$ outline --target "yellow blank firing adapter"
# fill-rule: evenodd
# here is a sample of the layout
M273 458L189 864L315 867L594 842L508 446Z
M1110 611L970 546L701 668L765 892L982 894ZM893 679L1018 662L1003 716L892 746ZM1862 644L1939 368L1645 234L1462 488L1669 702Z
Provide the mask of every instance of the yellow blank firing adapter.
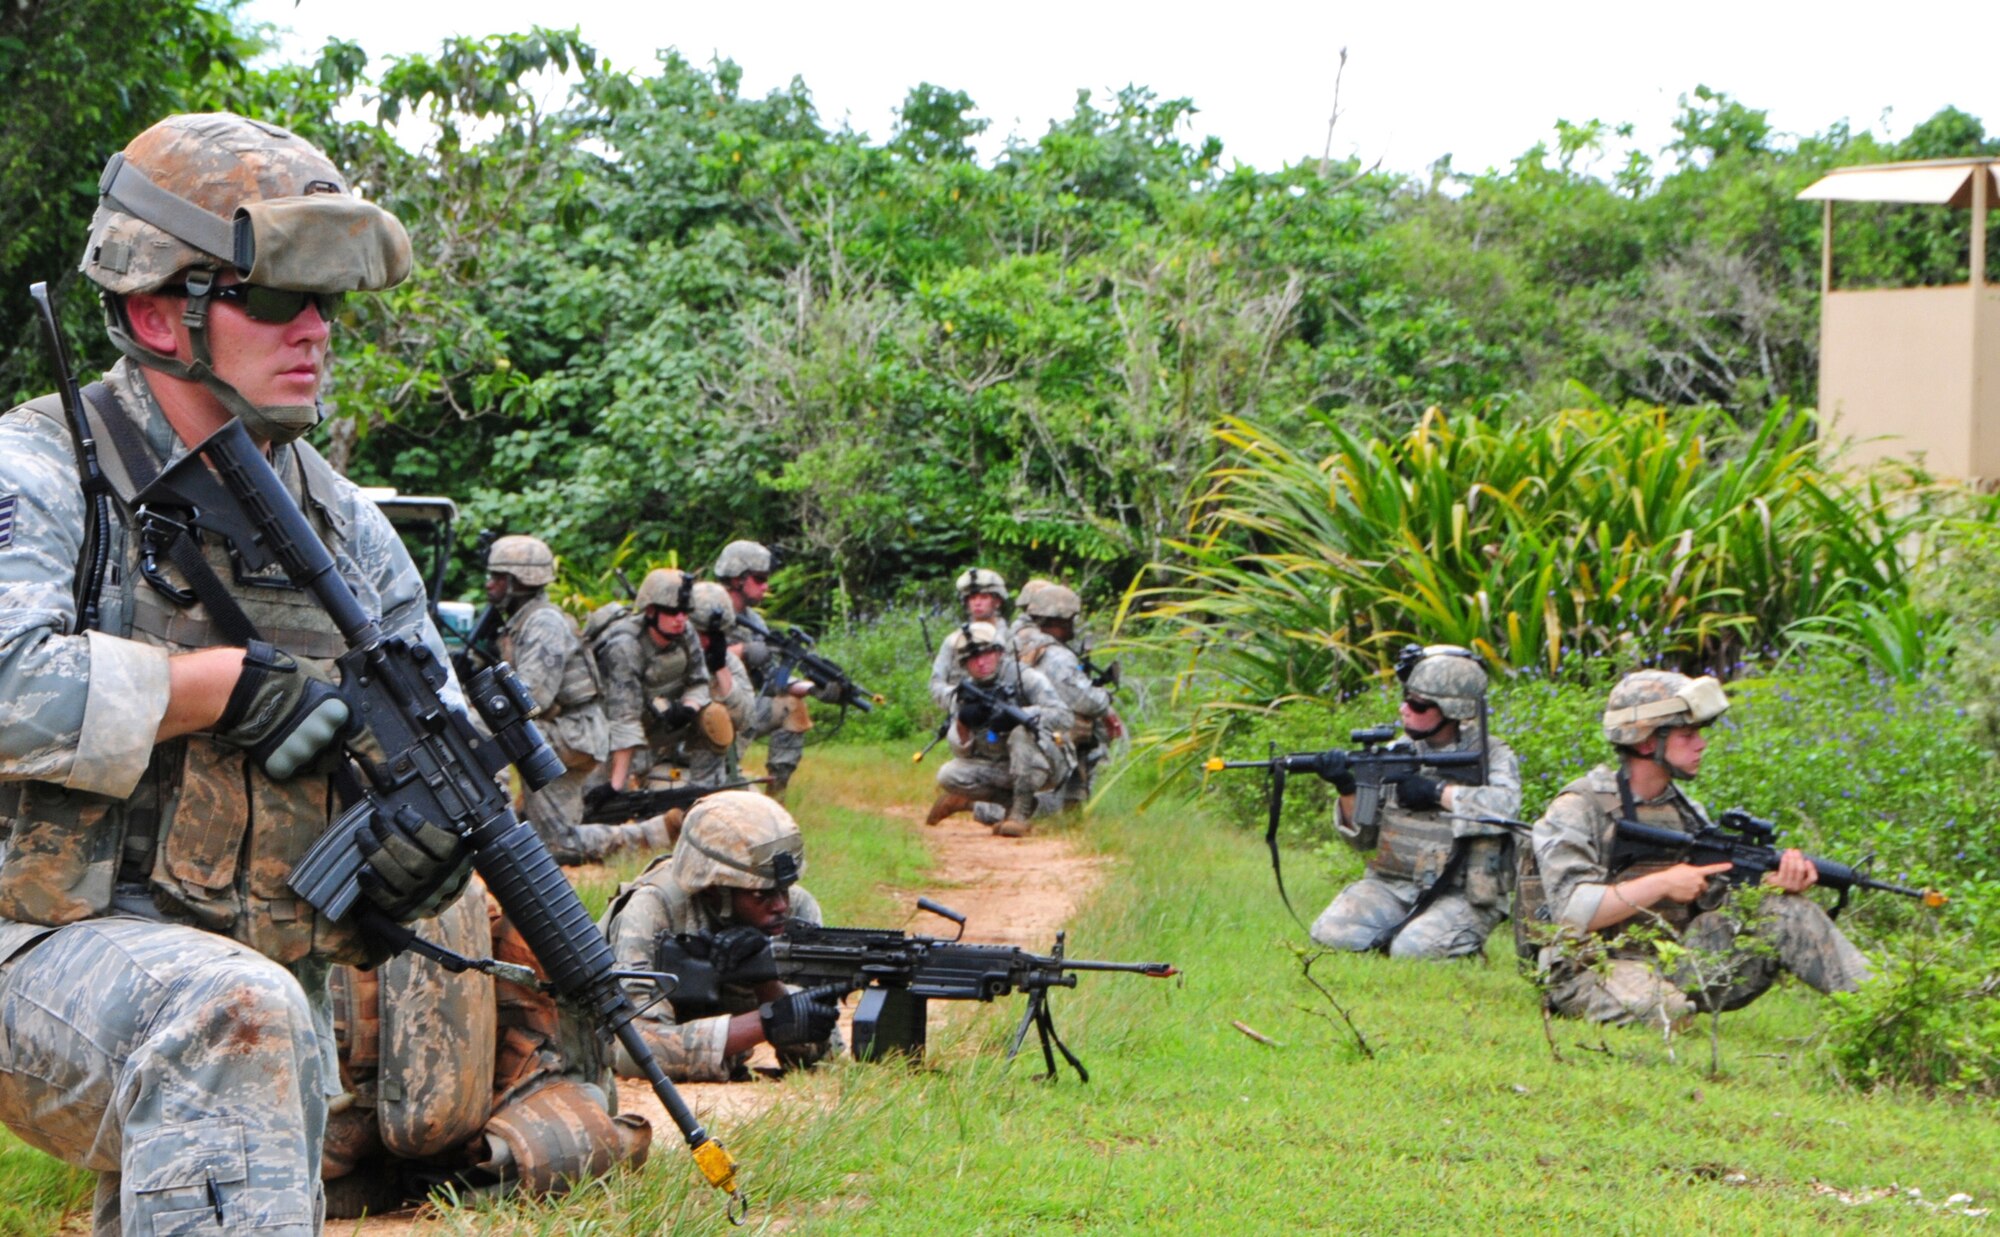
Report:
M1225 767L1225 761L1219 757L1214 757L1203 762L1203 767L1206 771L1213 772L1222 771Z
M1937 909L1947 904L1949 900L1948 896L1941 891L1935 890L1925 890L1922 896L1922 904L1928 908Z

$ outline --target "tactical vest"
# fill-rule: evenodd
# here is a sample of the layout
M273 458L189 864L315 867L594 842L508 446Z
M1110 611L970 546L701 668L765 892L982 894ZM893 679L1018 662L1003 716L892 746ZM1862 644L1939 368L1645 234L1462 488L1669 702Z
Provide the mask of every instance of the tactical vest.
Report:
M1533 961L1554 927L1554 917L1532 845L1524 843L1515 848L1516 882L1513 916L1517 956ZM1614 777L1601 777L1596 770L1564 787L1558 796L1577 793L1595 807L1598 827L1597 848L1609 863L1615 848L1616 821L1627 813ZM1706 823L1685 796L1676 792L1663 802L1632 803L1630 818L1644 824L1685 832ZM1630 923L1653 923L1655 914L1678 934L1701 909L1692 904L1663 902L1651 907L1651 915L1636 916L1599 934L1614 943ZM1637 878L1675 865L1665 858L1643 860L1606 872L1606 884Z
M691 636L683 636L664 648L659 647L643 629L638 633L640 654L641 718L649 743L662 747L676 735L663 729L653 704L657 700L670 704L677 701L694 685L693 678L699 659L698 646L690 651Z
M537 717L568 768L587 768L609 757L608 725L600 702L601 682L595 657L578 635L564 660L556 697ZM531 617L546 609L554 612L574 637L576 628L571 617L540 594L522 605L511 617L499 639L502 659L514 663L518 633L524 630Z
M365 957L358 933L349 925L325 921L285 884L293 866L339 814L324 761L283 782L270 779L240 750L195 734L158 745L136 791L122 802L40 781L21 782L13 840L0 864L0 918L55 927L109 912L116 883L145 884L163 916L231 937L284 965L311 956L358 963ZM110 565L100 599L101 631L179 652L226 645L201 604L178 608L142 580L133 511L136 484L95 404L84 402L114 494L106 537ZM346 649L337 628L308 591L293 587L276 571L249 577L217 538L203 537L202 555L263 637L331 679L334 655ZM381 614L381 601L349 552L348 496L330 466L309 444L274 450L273 463L290 491L305 495L304 512L371 616ZM24 414L44 416L67 428L55 396L26 404ZM121 401L119 409L140 439L145 427ZM146 442L154 470L162 464L158 443ZM158 570L184 587L173 568L162 561Z
M1020 665L1032 668L1037 667L1049 647L1056 643L1054 638L1030 623L1024 623L1014 634L1014 648L1016 657Z
M1379 879L1413 881L1426 890L1440 878L1458 843L1453 821L1443 809L1415 811L1401 807L1394 794L1388 795L1380 808L1378 843L1367 864L1368 871ZM1451 784L1477 786L1480 775L1477 766L1436 768L1425 765L1423 774ZM1441 751L1469 750L1469 744L1462 743ZM1454 885L1463 881L1462 874L1454 879Z

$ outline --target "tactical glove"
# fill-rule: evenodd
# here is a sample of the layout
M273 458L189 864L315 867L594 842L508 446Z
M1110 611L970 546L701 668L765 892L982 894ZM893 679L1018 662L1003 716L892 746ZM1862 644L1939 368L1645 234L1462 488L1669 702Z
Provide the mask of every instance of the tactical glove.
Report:
M595 809L615 794L619 793L607 781L587 787L583 794L583 802L587 811Z
M984 727L992 720L993 710L985 701L973 698L968 693L959 692L956 713L958 720L969 728L977 730Z
M273 779L284 780L337 740L351 717L348 706L328 685L307 675L296 660L267 642L253 639L246 649L239 677L211 734L219 742L244 749Z
M839 1014L839 1001L845 990L842 985L831 985L791 993L783 998L761 1005L759 1014L765 1037L775 1047L802 1047L820 1044L826 1040L835 1028Z
M1438 779L1427 777L1420 774L1411 774L1399 783L1397 798L1400 807L1412 810L1431 810L1442 806L1442 792L1446 783Z
M1357 788L1356 780L1350 769L1347 753L1338 749L1322 753L1315 770L1322 779L1332 784L1340 795L1354 794Z
M472 852L454 832L421 818L406 805L389 815L377 814L357 832L365 866L358 877L364 893L376 906L402 923L434 914L455 899L468 882L472 869Z
M682 701L674 701L668 705L656 700L653 706L653 711L662 729L671 731L681 729L693 724L699 713L699 709Z
M753 987L779 978L778 968L771 948L770 937L760 929L745 924L718 931L711 936L709 957L725 982Z

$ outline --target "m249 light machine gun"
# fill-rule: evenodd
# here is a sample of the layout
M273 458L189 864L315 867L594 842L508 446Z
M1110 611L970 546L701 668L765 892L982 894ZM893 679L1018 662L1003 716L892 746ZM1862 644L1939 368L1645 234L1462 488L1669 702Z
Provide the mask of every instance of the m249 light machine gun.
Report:
M368 924L374 906L362 898L363 836L388 828L412 834L426 826L448 830L471 852L473 865L550 976L552 990L588 1013L604 1033L616 1037L642 1069L709 1182L731 1195L732 1220L744 1204L733 1159L703 1128L642 1039L607 942L537 834L515 816L495 777L512 763L530 788L540 788L562 774L562 765L529 719L533 699L504 662L482 670L466 684L466 695L493 735L483 738L461 707L445 699L448 670L426 645L387 633L370 617L241 421L231 420L140 493L142 511L178 530L197 527L225 538L249 571L279 565L293 586L310 591L338 627L349 649L337 659L339 685L314 683L308 692L344 701L349 719L372 735L371 755L351 749L337 778L348 808L293 869L288 884L332 920L354 913ZM387 937L407 942L408 932L388 923Z
M1258 761L1227 761L1216 757L1203 763L1207 772L1244 768L1267 769L1270 779L1266 841L1277 886L1287 910L1303 925L1284 888L1277 839L1286 780L1290 773L1312 773L1331 783L1347 773L1355 780L1354 824L1365 830L1378 822L1385 786L1395 785L1427 768L1478 768L1480 784L1486 782L1488 754L1484 726L1479 749L1472 751L1429 752L1408 739L1399 739L1400 729L1393 725L1350 730L1350 741L1357 745L1355 749L1339 749L1279 755L1273 743L1269 759Z
M1058 933L1052 954L1039 955L1008 945L963 943L964 916L925 897L916 904L959 925L959 935L947 940L891 930L827 927L795 920L770 945L779 979L798 986L863 990L853 1021L853 1055L860 1060L877 1059L893 1051L920 1057L926 1040L927 1003L931 1000L992 1000L1023 991L1029 1004L1010 1040L1006 1060L1015 1059L1031 1026L1038 1032L1049 1079L1055 1078L1057 1051L1087 1083L1088 1071L1056 1034L1049 1007L1051 989L1076 987L1079 972L1125 972L1166 979L1180 972L1163 962L1125 963L1066 958L1064 933ZM679 982L672 996L678 1016L701 1016L702 1008L682 1005L732 979L691 960L686 939L665 933L657 944L656 970L676 975Z

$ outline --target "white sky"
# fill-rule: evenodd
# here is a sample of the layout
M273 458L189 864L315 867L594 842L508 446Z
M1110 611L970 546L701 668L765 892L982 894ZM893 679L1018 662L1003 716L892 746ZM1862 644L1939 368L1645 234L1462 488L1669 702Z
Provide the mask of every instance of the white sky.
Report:
M658 48L674 46L698 64L718 54L742 66L745 93L759 95L798 74L808 83L824 125L849 124L883 140L907 89L921 81L967 92L993 125L980 149L989 157L1012 131L1032 139L1071 110L1076 89L1111 90L1132 82L1197 103L1193 132L1221 136L1226 156L1269 169L1323 150L1339 49L1350 50L1333 152L1417 173L1448 151L1460 172L1507 164L1564 119L1635 123L1634 145L1653 154L1666 141L1678 96L1704 83L1768 112L1781 132L1814 133L1845 117L1857 129L1899 136L1949 102L2000 130L2000 80L1991 54L1992 10L1927 2L1882 5L1741 3L1721 7L1598 3L1274 3L1258 0L1197 4L1022 0L1010 4L798 3L791 0L530 3L518 0L249 0L246 16L292 29L286 58L301 59L331 36L357 39L371 54L371 73L391 54L435 51L444 38L573 25L617 66L649 71ZM1598 170L1621 163L1619 143Z

